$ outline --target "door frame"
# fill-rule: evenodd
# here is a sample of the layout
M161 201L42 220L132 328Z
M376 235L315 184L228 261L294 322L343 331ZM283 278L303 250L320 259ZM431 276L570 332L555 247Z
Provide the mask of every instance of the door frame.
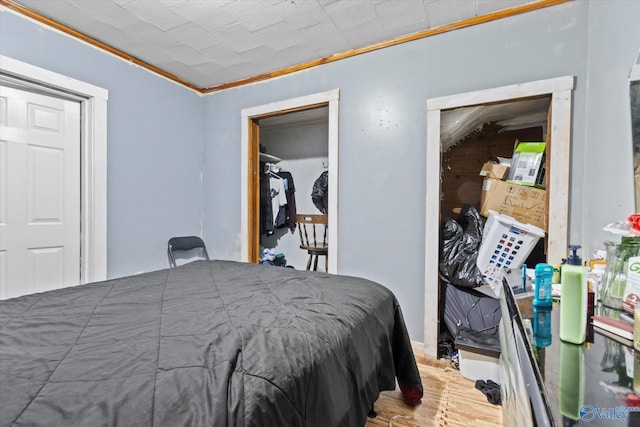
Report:
M574 76L564 76L555 78L506 86L435 98L428 99L426 103L427 113L426 182L425 243L425 266L424 299L425 303L424 328L424 354L437 357L439 322L439 298L434 298L439 292L438 267L440 211L440 185L429 185L433 183L440 183L441 153L440 133L441 115L443 110L516 100L540 96L551 96L551 101L548 127L550 136L549 161L550 166L547 172L549 188L548 201L548 219L547 260L559 261L567 255L569 191L572 91L574 87Z
M259 119L328 105L328 159L329 163L328 226L328 239L330 243L328 255L329 272L335 274L338 270L338 136L339 101L339 88L328 91L274 102L257 106L241 109L241 192L241 261L250 262L258 262L259 256Z
M41 92L55 94L60 97L60 92L68 94L74 99L80 98L81 110L81 197L81 204L80 283L86 283L105 280L107 275L107 111L108 91L103 88L50 71L0 54L0 74L16 79Z

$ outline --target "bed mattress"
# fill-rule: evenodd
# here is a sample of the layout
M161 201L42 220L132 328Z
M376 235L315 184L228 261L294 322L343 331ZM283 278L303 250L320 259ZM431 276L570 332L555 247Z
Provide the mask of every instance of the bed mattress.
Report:
M422 386L398 301L383 285L359 278L229 261L198 261L180 267L0 301L0 425L113 426L364 426L367 414L380 391L394 389L397 381L409 404L416 404L422 395Z

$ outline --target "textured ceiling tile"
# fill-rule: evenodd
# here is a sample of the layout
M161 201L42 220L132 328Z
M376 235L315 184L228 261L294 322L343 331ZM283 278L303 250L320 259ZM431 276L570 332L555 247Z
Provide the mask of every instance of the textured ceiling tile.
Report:
M127 51L131 53L135 52L139 52L139 55L133 55L138 58L146 61L151 64L157 64L168 61L170 58L165 49L158 46L154 46L146 44L137 43L129 46Z
M174 59L186 65L190 66L194 64L201 63L203 59L200 54L190 46L183 44L176 44L169 47L166 50L169 56Z
M427 17L430 27L436 27L463 20L468 18L477 16L477 9L475 1L463 0L436 0L425 3Z
M76 9L84 11L87 14L96 18L96 20L101 20L107 22L113 21L117 22L118 18L125 14L126 14L125 10L119 5L111 1L105 0L96 1L82 0L64 0ZM48 1L29 0L30 3L37 5L49 3ZM57 0L53 3L60 1Z
M153 65L186 81L206 88L247 78L396 38L437 26L449 24L482 14L533 2L525 0L45 0L12 0L19 4Z
M365 23L372 21L376 19L375 11L372 4L367 1L341 1L326 5L324 9L336 26L342 31L350 28L357 27Z
M278 53L283 58L286 63L291 65L295 65L306 62L311 60L318 59L326 55L319 54L315 54L314 51L310 50L308 46L303 44L296 44L279 50Z
M379 21L371 21L361 24L361 25L344 30L342 33L349 43L352 48L356 48L370 45L390 39L387 37L380 37L381 34L385 34L384 28L382 26Z
M36 10L44 16L55 16L59 17L58 21L75 29L76 27L85 25L95 21L95 17L85 12L66 2L60 1L36 2L33 0L28 0L24 1L16 1L16 3L20 4L32 10Z
M248 62L240 63L233 65L227 68L241 79L250 77L266 73L271 71L273 71L265 68L256 68L256 64Z
M184 3L188 2L189 0L145 0L146 1L155 1L161 4L170 8L173 8ZM203 0L195 0L199 2ZM193 1L194 0L190 0L192 3ZM135 0L138 1L140 0Z
M280 22L270 26L259 30L254 33L255 38L261 42L260 44L264 44L273 48L275 51L286 48L294 44L299 43L299 33L292 25L287 22Z
M114 28L111 24L103 22L93 22L90 26L92 37L102 42L111 46L128 46L132 44L132 40L134 40L131 35L123 32L117 28ZM84 29L80 29L82 32Z
M193 71L192 67L184 64L179 61L172 60L161 63L161 68L166 71L175 76L179 76L184 80L196 84L200 83L196 83L199 73Z
M397 35L398 30L401 31L407 27L427 29L428 25L424 4L422 0L388 0L379 3L374 7L378 18L381 22L385 29Z
M246 0L242 1L237 1L224 6L224 10L232 16L239 22L252 32L271 25L282 20L283 16L282 8L277 5L270 4L266 6L261 2L264 0Z
M317 1L321 6L325 6L329 4L334 3L338 1L344 1L342 0L317 0Z
M211 60L223 66L232 65L238 64L246 62L245 58L244 58L236 51L232 49L227 46L221 44L210 47L200 52L204 57L211 58Z
M351 49L350 45L344 35L338 31L332 21L326 21L317 25L303 29L298 32L298 40L309 49L310 53L314 52L312 59L316 59L345 51Z
M253 48L237 52L245 58L249 60L258 60L264 58L270 58L278 55L273 49L268 46L262 45Z
M190 46L197 51L210 46L215 42L206 31L194 23L190 23L171 30L166 33L167 37L175 40L179 40L180 42Z
M126 6L126 10L135 15L144 22L147 22L157 27L162 31L167 31L181 26L189 22L189 19L176 13L171 8L155 2L155 0L139 0Z
M260 41L257 41L252 33L239 23L235 23L216 30L209 33L209 37L217 44L225 44L238 50L244 50L255 46Z
M195 77L194 83L195 82L202 87L211 87L220 84L227 83L238 80L238 77L232 74L227 68L215 63L206 63L194 67L198 73Z
M229 25L237 21L234 17L229 14L221 7L214 5L216 3L200 1L188 1L180 4L173 9L177 13L182 16L193 21L207 32Z
M308 0L301 1L296 1L295 6L287 9L287 14L283 16L284 20L290 24L293 28L298 29L318 24L327 19L327 15L324 10L316 1Z
M277 65L282 63L282 57L275 51L271 48L267 46L261 46L249 50L241 52L241 55L249 61L259 66L266 71L270 71L274 69Z

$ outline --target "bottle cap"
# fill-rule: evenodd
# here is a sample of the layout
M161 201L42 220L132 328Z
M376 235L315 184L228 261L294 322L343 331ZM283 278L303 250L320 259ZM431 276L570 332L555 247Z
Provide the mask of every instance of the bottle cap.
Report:
M537 263L535 269L535 275L538 276L538 275L553 274L554 270L552 265L545 263Z
M571 252L567 259L567 264L572 265L582 265L582 261L581 257L577 254L577 250L581 248L581 245L569 245L568 247Z

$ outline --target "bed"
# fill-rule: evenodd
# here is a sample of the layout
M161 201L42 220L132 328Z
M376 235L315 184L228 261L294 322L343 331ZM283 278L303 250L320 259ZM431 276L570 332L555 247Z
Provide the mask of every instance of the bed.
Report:
M0 425L113 426L363 426L380 391L400 388L407 404L419 404L423 389L399 304L393 294L380 284L359 278L229 261L198 261L180 267L0 301Z

